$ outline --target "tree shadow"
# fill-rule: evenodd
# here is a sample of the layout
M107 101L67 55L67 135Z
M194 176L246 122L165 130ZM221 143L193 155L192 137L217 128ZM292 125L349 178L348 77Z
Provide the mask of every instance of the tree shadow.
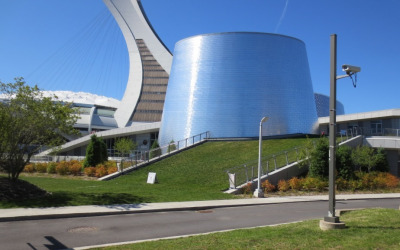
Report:
M89 205L103 205L126 204L136 204L146 202L146 198L126 193L83 193L61 192L56 192L39 198L34 199L14 200L1 202L3 207L28 207L32 208L43 207L55 207L66 206ZM120 205L122 210L125 206Z

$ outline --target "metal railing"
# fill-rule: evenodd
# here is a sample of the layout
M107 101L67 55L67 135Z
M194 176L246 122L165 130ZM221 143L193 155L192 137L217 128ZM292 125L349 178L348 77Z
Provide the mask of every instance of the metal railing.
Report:
M399 137L400 135L400 129L386 128L376 129L361 127L356 127L350 129L338 131L338 138L345 138L349 139L356 136L360 135L367 136L394 136Z
M129 160L137 162L137 163L148 162L153 159L159 158L164 156L186 148L190 146L194 145L204 140L209 138L209 132L207 131L182 140L180 140L176 142L173 141L166 145L159 147L160 148L151 149L147 151L137 151L132 157L126 158Z
M268 175L268 173L272 172L278 169L289 165L298 161L302 158L309 156L309 148L305 147L296 147L291 149L280 152L276 154L268 155L261 159L261 176ZM259 161L255 160L226 170L230 181L230 188L236 188L236 187L246 183L256 181L256 177L258 176L258 162ZM312 142L314 148L316 144L314 139Z
M147 150L149 151L136 151L129 157L109 157L109 160L115 160L119 161L123 160L125 166L128 162L131 166L136 165L141 163L148 162L153 159L160 158L164 156L186 148L203 141L209 138L210 133L207 131L182 140L176 142L172 142L167 145L162 146L158 148ZM50 155L46 156L32 156L31 161L34 162L49 162L53 161L56 162L61 161L80 160L84 160L85 156L67 156L57 155L53 156Z

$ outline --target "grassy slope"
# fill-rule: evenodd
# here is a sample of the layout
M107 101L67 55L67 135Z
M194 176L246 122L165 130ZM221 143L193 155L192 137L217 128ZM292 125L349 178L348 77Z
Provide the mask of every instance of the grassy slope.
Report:
M187 151L181 153L119 178L105 182L60 178L38 177L20 177L54 194L50 197L36 201L0 202L0 207L20 207L55 206L101 204L110 204L179 201L221 199L231 199L236 197L220 192L228 187L228 179L224 170L258 158L258 141L243 141L241 142L209 142ZM264 140L263 145L263 155L275 153L301 145L306 142L306 138L296 138L294 139L286 139ZM148 172L156 172L159 183L154 185L146 184Z
M196 236L171 240L164 240L112 247L105 248L108 250L131 249L400 249L400 211L392 209L369 209L367 210L354 211L343 214L340 219L346 223L346 229L325 231L320 230L319 225L319 220L314 220L277 226L251 229L237 230L231 232L217 233L201 236Z

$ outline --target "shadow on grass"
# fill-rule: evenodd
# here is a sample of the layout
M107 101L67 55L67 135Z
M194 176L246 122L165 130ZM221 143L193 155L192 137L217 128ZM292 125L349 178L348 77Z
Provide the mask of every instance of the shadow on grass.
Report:
M89 205L100 205L123 204L136 204L146 202L146 198L124 193L82 193L60 192L55 192L50 195L45 196L40 198L23 200L3 201L0 203L0 207L6 208L19 207L55 207L66 206Z

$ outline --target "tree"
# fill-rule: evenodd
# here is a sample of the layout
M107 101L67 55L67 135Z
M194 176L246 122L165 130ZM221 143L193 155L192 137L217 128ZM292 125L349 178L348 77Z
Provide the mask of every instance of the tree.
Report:
M320 138L317 142L315 149L311 152L310 157L310 162L309 173L310 177L325 178L329 176L329 144L327 139L325 138Z
M117 140L114 146L114 148L118 153L120 156L124 156L128 155L131 151L135 150L137 145L131 139L127 138L121 138Z
M359 168L359 171L365 171L370 172L374 170L379 171L387 171L388 169L388 165L385 154L383 149L380 149L376 150L373 148L366 146L360 146L353 150L352 157L355 166Z
M351 180L354 176L354 165L351 156L352 150L349 146L343 145L339 147L338 146L336 153L336 168L338 177L340 177L346 180Z
M108 160L107 146L106 145L104 141L100 138L94 134L91 136L91 140L88 145L86 149L86 155L84 163L84 167L95 166Z
M15 83L6 83L0 82L0 95L6 100L0 103L0 168L7 172L10 179L14 181L18 179L19 175L23 170L26 164L28 164L32 156L44 145L53 146L59 145L65 141L63 135L75 135L79 132L73 128L78 116L72 108L70 104L66 104L59 101L56 96L48 97L44 97L42 93L37 86L31 87L27 85L23 78L15 78Z
M153 158L161 155L161 150L157 140L155 140L150 149L150 151L149 158L151 159Z

